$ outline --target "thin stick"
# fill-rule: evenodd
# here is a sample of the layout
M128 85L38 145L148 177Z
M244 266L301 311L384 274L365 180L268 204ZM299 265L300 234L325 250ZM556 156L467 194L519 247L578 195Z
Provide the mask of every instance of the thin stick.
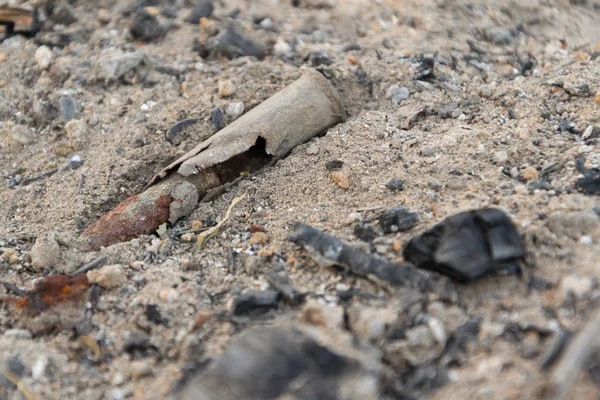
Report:
M71 272L71 276L74 276L80 274L85 273L91 270L99 267L104 264L107 260L107 256L101 256L96 259L84 265L72 273Z

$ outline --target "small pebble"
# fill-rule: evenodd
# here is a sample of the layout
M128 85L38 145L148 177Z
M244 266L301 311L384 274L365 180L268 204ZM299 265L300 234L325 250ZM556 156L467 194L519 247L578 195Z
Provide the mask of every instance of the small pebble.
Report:
M228 105L226 109L226 114L230 117L234 118L235 119L242 115L244 111L244 103L242 102L233 102Z
M218 96L223 98L224 97L229 97L236 93L237 89L235 85L231 82L231 81L228 80L224 81L220 81L218 87Z
M522 172L522 176L525 181L529 181L533 180L538 179L539 175L538 171L533 167L526 167Z
M591 245L593 244L593 240L590 236L586 235L583 235L579 240L580 243L584 245Z
M595 95L595 101L599 106L600 104L600 89Z
M50 268L57 266L61 261L61 250L59 245L54 238L47 236L43 236L37 239L30 252L30 256L33 267L38 271L42 272Z
M268 242L269 238L267 234L263 232L254 232L248 241L249 244L254 245L265 244Z
M392 85L387 89L386 93L386 97L390 100L395 104L400 104L404 100L409 98L410 94L409 90L405 87L401 87L397 85Z
M87 126L83 121L74 119L76 120L71 120L65 124L64 128L66 133L69 138L74 139L79 139L84 136L87 130Z
M176 290L172 289L170 289L160 290L159 295L160 299L168 303L172 303L178 300L179 296L179 294Z
M319 149L319 147L317 143L316 142L312 142L308 144L306 148L306 153L309 155L315 155L318 153Z
M54 58L54 54L50 48L46 46L40 46L36 51L34 57L38 66L39 70L44 70L48 69L52 62Z
M346 168L336 171L331 172L331 177L334 182L337 183L339 187L346 190L350 187L350 183L349 174Z
M492 97L493 93L493 86L488 84L484 85L482 85L479 87L477 91L479 95L480 96L484 98L488 98Z
M123 285L126 281L125 273L122 266L117 264L103 266L103 267L98 270L94 270L87 272L87 276L90 283L94 284L94 283L106 289L110 289L119 287Z
M401 180L397 178L392 178L386 185L387 188L393 191L400 191L404 190L404 185L405 185L404 181Z
M78 168L84 164L84 162L82 158L78 155L74 155L70 157L67 162L69 167L73 170L77 169Z
M60 111L62 116L65 121L71 121L77 117L77 107L76 100L71 97L65 96L60 99L59 103Z
M278 38L273 48L273 52L275 56L280 58L287 57L292 55L293 51L292 47L284 40L282 38Z
M0 253L0 258L6 262L10 264L16 264L19 260L19 255L16 249L12 248L2 248Z
M428 146L424 146L421 150L420 152L421 156L425 157L429 157L432 156L436 153L436 149L434 147Z
M97 19L100 23L105 24L109 24L107 23L111 22L112 17L109 11L105 9L99 9L97 15Z

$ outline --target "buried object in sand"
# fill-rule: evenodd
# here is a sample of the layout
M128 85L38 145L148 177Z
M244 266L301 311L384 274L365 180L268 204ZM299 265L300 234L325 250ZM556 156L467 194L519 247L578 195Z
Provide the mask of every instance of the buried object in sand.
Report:
M188 215L193 211L198 200L203 198L208 191L235 180L244 172L256 172L275 160L285 156L296 146L307 141L334 125L345 120L345 112L339 96L327 79L315 70L305 70L300 78L197 146L186 154L166 167L153 177L147 190L140 194L130 197L89 226L82 235L88 238L91 246L97 248L132 239L142 234L151 234L160 224Z

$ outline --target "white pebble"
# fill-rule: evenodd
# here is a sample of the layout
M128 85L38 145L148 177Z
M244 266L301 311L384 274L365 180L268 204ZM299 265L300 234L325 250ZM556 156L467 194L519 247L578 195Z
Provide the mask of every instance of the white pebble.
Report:
M46 46L40 46L36 51L34 57L38 66L39 70L44 70L48 69L52 62L54 58L54 54L50 48Z
M243 114L244 110L244 103L242 102L233 102L228 105L226 109L226 114L231 117L233 118L237 118Z

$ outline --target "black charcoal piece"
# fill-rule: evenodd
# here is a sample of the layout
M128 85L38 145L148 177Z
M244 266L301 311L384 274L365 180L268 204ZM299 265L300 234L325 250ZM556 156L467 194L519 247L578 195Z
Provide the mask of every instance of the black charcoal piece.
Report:
M412 212L408 208L398 207L386 211L378 217L380 226L384 233L388 234L407 230L415 226L419 220L418 213Z
M249 290L234 298L231 308L231 313L233 316L252 315L254 316L266 313L270 310L276 308L279 302L281 296L278 291L268 290L261 291L259 290Z
M399 264L368 254L314 228L302 223L296 223L292 234L288 236L288 240L301 245L309 251L317 263L324 267L337 265L343 267L360 276L367 277L374 277L393 286L407 286L425 290L428 286L428 276L414 269L410 266Z
M465 282L480 278L488 274L502 271L515 273L520 270L519 263L525 256L524 245L518 231L506 214L499 210L490 208L470 211L457 214L446 219L421 235L411 239L404 250L403 255L406 260L420 268L439 272L459 281Z

